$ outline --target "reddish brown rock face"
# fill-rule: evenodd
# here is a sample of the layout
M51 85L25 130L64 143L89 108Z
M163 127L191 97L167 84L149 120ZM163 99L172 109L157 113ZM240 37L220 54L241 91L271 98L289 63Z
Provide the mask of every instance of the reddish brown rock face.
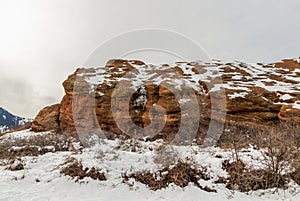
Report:
M300 122L300 108L294 108L293 105L283 105L281 108L279 113L278 114L279 119L285 121L296 122Z
M72 107L72 96L70 95L65 95L62 100L61 102L61 106L59 112L59 129L67 133L76 133L76 130L74 125Z
M66 93L60 104L43 109L38 115L33 123L32 130L41 131L55 129L68 133L75 134L78 130L87 128L93 132L100 128L108 138L114 135L136 135L136 131L145 132L138 128L145 129L149 127L155 130L163 121L164 125L159 134L170 141L179 132L181 127L185 125L187 134L196 129L197 137L202 142L212 121L218 122L214 125L220 124L246 126L272 126L280 121L287 121L300 122L300 93L300 69L299 60L286 60L273 64L255 64L251 65L241 62L223 63L219 61L212 61L208 63L178 63L172 66L165 65L159 66L147 65L140 61L110 60L104 68L78 69L63 84ZM161 116L154 117L151 109L155 105L160 106L156 109ZM196 128L189 124L194 119L199 120ZM193 94L197 103L197 107L191 103ZM139 136L146 137L149 130ZM165 114L159 113L162 107ZM113 108L112 101L118 106ZM221 115L226 112L226 118Z
M32 124L32 130L36 132L40 132L44 131L55 130L57 131L59 128L59 118L60 104L56 104L51 106L46 107L40 111Z

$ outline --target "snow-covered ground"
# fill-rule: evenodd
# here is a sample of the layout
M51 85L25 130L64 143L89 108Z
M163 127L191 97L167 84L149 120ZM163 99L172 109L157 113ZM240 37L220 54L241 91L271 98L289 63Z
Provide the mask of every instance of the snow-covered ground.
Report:
M134 201L153 200L188 201L211 200L221 201L228 200L236 201L245 200L253 201L258 200L300 200L300 187L296 184L290 182L288 189L277 192L273 189L256 191L256 192L243 193L226 189L224 184L214 184L220 175L226 178L227 174L222 168L222 162L226 159L232 159L232 152L229 150L222 150L218 148L207 148L203 149L197 146L182 147L178 146L168 147L167 145L162 153L158 151L162 145L162 141L150 142L137 142L117 140L112 141L108 140L103 140L100 145L92 148L82 148L78 143L73 145L78 149L72 151L48 153L38 156L26 156L21 158L26 167L22 170L16 171L7 170L6 160L1 160L2 166L0 166L0 201L39 201L43 200L52 201L100 201L105 200L116 201L127 200ZM191 184L184 189L170 184L168 188L155 191L151 191L148 187L134 180L130 180L131 186L123 182L122 174L127 173L132 173L145 170L153 172L162 168L163 164L179 158L184 159L188 158L196 162L200 166L207 168L207 172L211 179L208 181L200 181L201 185L210 187L218 191L216 193L204 191ZM75 182L72 178L61 173L61 169L66 166L66 161L73 157L82 162L84 167L95 167L100 169L104 172L107 179L106 181L100 181L87 178L79 182ZM259 168L260 164L254 162L259 160L261 152L250 147L240 153L243 160L247 163L251 161L252 166L253 165ZM0 140L11 140L19 138L30 137L39 135L28 131L13 133L1 137ZM135 145L135 151L132 150L133 144ZM44 137L44 133L39 136Z

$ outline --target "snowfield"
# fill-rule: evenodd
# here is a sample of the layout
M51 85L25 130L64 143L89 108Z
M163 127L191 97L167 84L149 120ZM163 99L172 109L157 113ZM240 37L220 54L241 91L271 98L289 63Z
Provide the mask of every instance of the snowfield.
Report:
M288 189L284 190L269 189L246 193L230 190L225 188L225 184L215 184L214 182L220 177L227 177L228 175L222 168L222 163L225 159L232 160L232 151L228 150L222 150L218 148L207 148L203 149L198 146L191 146L187 147L179 146L165 147L163 152L156 151L162 146L162 141L149 142L112 140L101 140L101 144L91 148L86 148L80 147L79 143L74 143L75 150L62 152L51 152L38 156L25 156L20 159L24 165L24 169L16 171L7 170L8 159L0 160L0 201L39 201L43 200L50 201L103 201L107 200L116 201L126 200L135 201L154 200L169 201L192 201L209 200L220 201L229 200L236 201L247 200L251 201L272 200L300 200L300 186L291 181ZM217 193L202 190L192 184L183 188L171 184L167 188L155 191L150 190L147 186L132 179L127 182L123 182L122 174L148 170L152 172L160 169L169 162L179 158L186 160L193 160L198 165L206 168L210 179L207 181L201 180L199 184L215 189ZM89 178L85 178L77 182L72 178L61 173L61 169L67 165L67 161L74 158L82 162L83 166L91 168L95 167L101 170L105 174L107 181L100 181ZM241 158L247 163L251 163L254 168L260 168L261 150L256 150L251 146L247 149L243 150L240 154ZM11 133L1 137L0 141L7 140L16 140L19 138L28 138L39 135L43 137L45 133L35 134L27 130L15 133Z

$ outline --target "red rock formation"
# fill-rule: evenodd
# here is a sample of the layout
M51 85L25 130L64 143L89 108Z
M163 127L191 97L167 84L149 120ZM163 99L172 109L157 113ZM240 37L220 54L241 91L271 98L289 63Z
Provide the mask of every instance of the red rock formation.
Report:
M94 132L100 127L106 136L126 134L133 135L139 130L127 123L132 122L140 128L146 128L152 123L153 128L159 127L159 123L165 121L165 125L160 133L171 140L182 127L181 122L185 122L185 116L197 118L196 113L200 115L199 129L197 128L197 138L204 138L211 121L220 122L225 121L226 125L257 126L275 125L279 120L300 122L300 110L293 106L300 98L300 67L299 60L286 60L273 64L246 64L242 62L223 63L218 61L191 63L178 63L174 66L164 65L160 66L146 65L141 61L110 60L104 68L77 69L63 84L65 91L65 95L59 105L47 107L38 114L32 127L33 131L42 131L54 129L73 134L80 129L88 128ZM157 105L165 109L165 115L155 122L151 117L151 109L153 105ZM199 108L193 106L189 102L193 94L195 95ZM117 104L117 108L112 109L112 99ZM173 84L173 90L164 82ZM117 90L117 98L112 97ZM221 115L226 111L226 119ZM76 114L76 121L74 124L74 114ZM225 93L219 93L223 88ZM117 125L115 119L120 119ZM129 113L125 112L129 106ZM115 110L115 116L111 112Z
M32 126L31 126L33 131L38 132L53 130L58 130L59 128L59 118L60 104L56 104L54 105L45 107L45 108L40 111L35 119L32 124Z

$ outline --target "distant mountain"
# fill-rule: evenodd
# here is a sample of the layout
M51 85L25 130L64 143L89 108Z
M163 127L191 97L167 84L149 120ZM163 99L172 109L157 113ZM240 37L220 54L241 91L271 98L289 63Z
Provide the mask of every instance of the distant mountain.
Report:
M6 110L4 108L0 107L0 133L2 133L10 130L14 128L17 128L23 126L27 121L28 123L29 119L16 116L12 114Z

